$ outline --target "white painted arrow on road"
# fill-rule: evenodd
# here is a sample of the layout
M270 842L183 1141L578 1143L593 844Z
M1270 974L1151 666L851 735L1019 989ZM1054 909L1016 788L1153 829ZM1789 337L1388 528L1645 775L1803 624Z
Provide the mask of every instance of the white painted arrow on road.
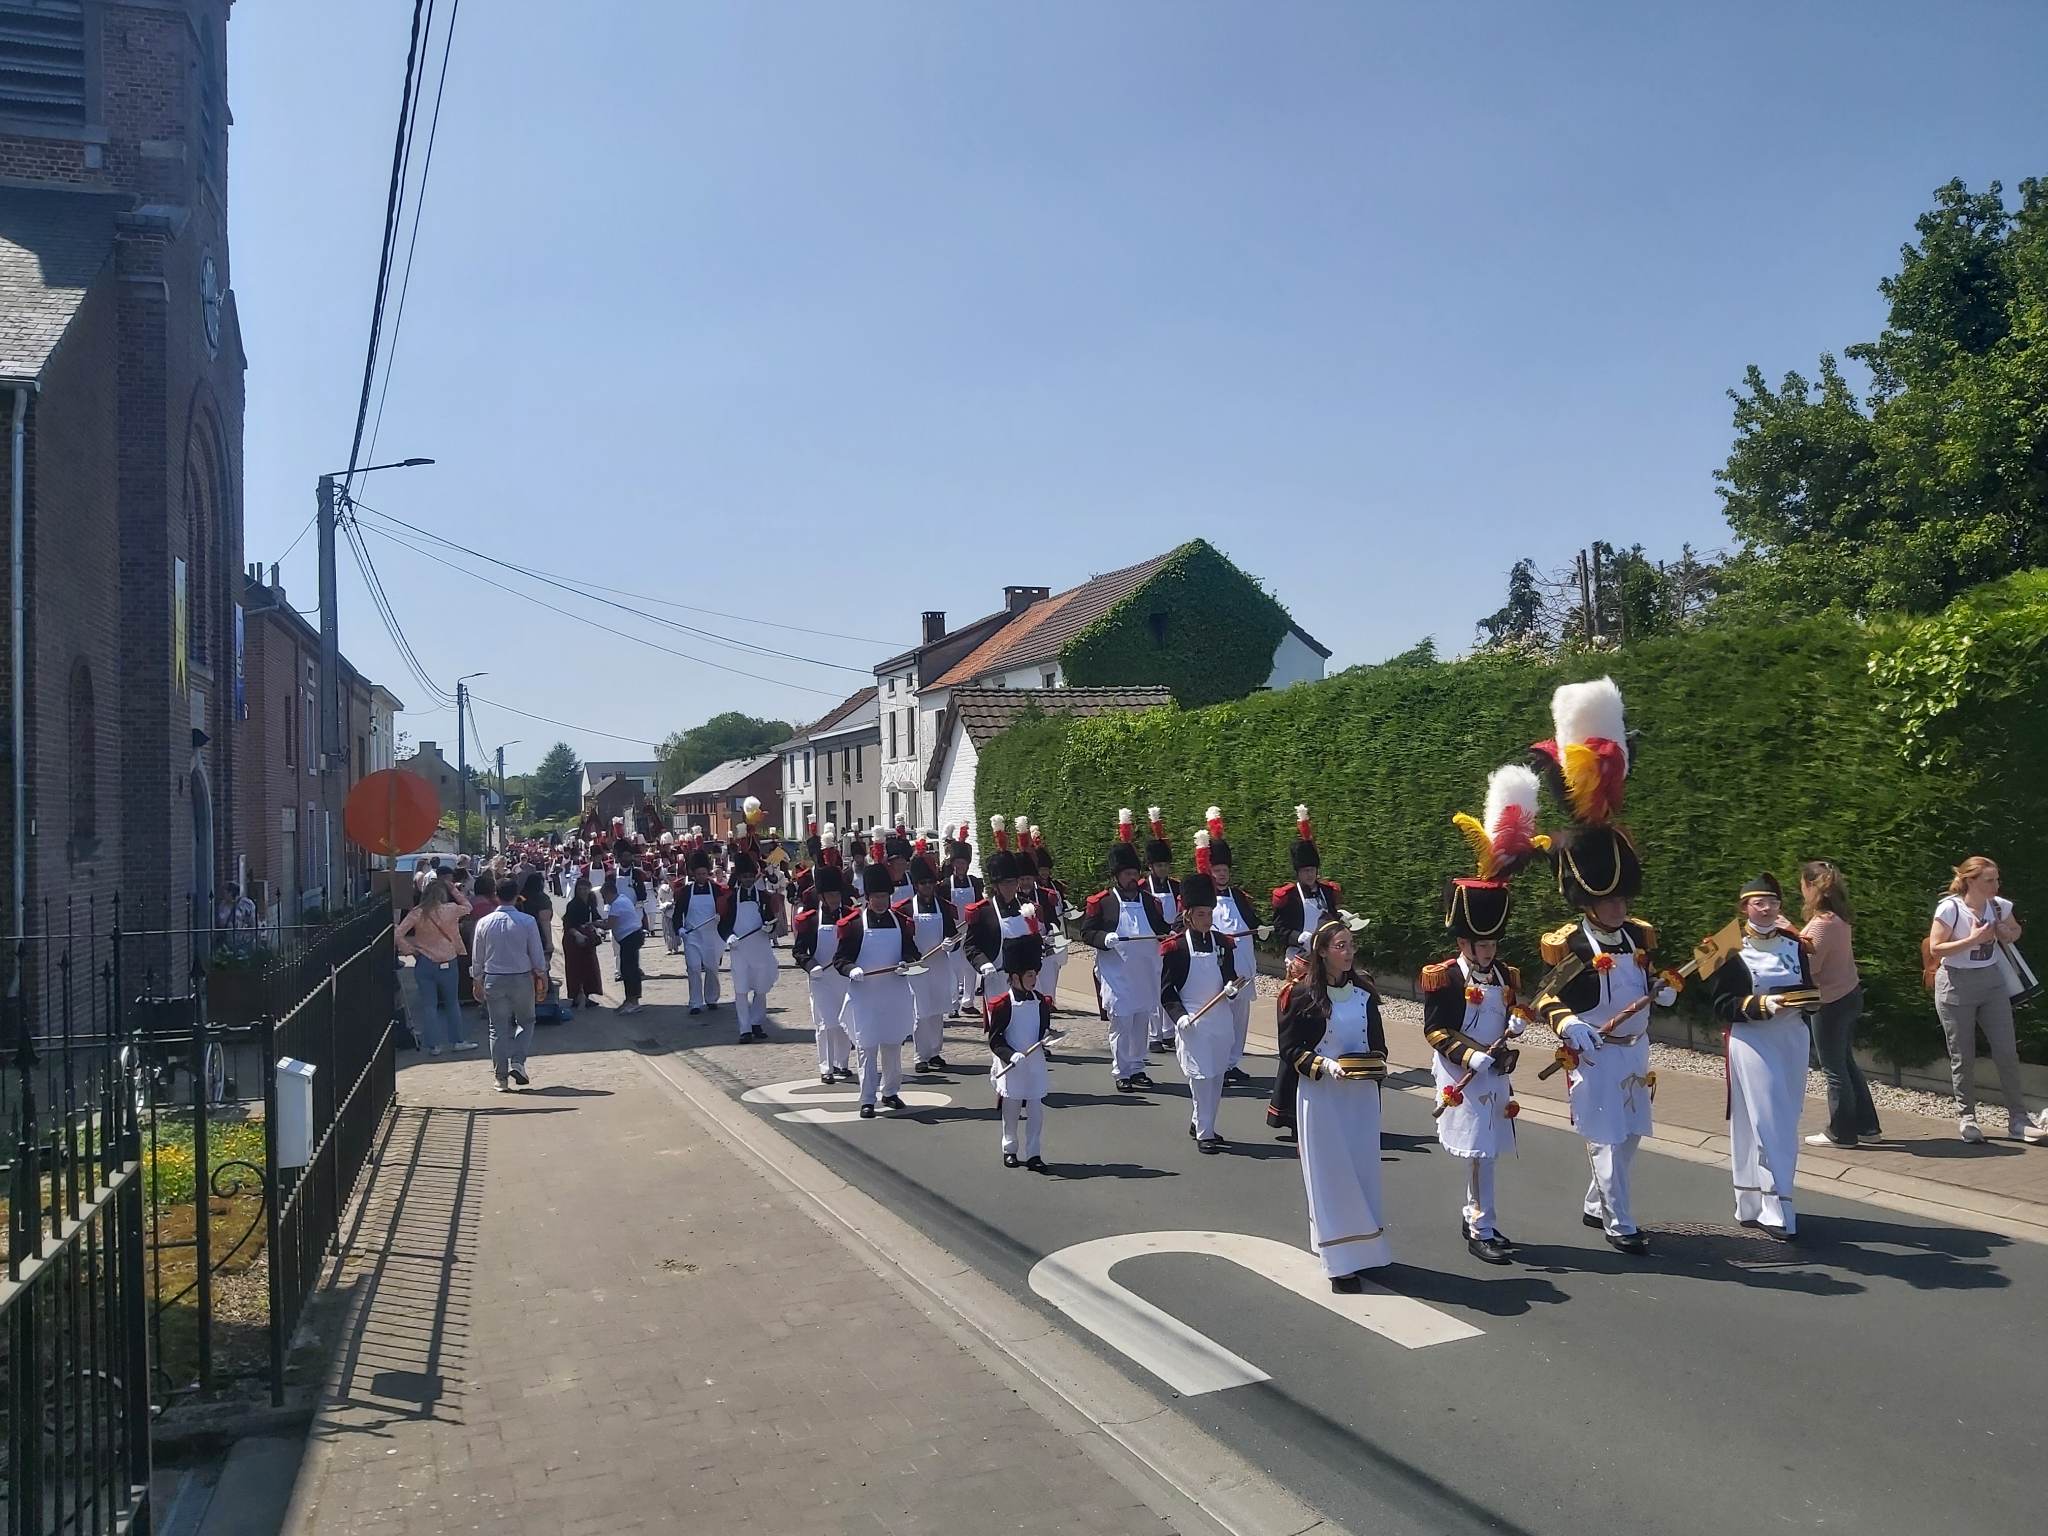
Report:
M857 1120L860 1097L857 1090L838 1085L828 1086L813 1077L748 1089L740 1098L746 1103L802 1106L776 1113L777 1120L804 1123L833 1123ZM905 1088L900 1095L909 1108L941 1107L952 1103L951 1095L938 1090ZM832 1105L848 1105L845 1109L826 1107Z
M1271 1239L1238 1233L1207 1231L1157 1231L1115 1235L1069 1246L1037 1262L1028 1276L1031 1290L1186 1397L1271 1379L1269 1374L1116 1282L1110 1273L1118 1263L1149 1254L1183 1254L1224 1258L1365 1329L1410 1350L1480 1336L1482 1331L1429 1305L1367 1283L1359 1295L1334 1293L1315 1254Z

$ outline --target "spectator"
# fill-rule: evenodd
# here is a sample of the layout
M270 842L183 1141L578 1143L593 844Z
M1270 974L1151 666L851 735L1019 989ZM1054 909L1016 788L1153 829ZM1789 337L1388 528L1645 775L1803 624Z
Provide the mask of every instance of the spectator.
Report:
M571 1009L595 1005L602 990L597 948L601 932L601 912L586 876L578 875L563 917L564 974Z
M1818 860L1803 864L1800 871L1805 923L1801 933L1811 943L1811 972L1820 1007L1810 1017L1813 1042L1827 1085L1828 1120L1826 1130L1805 1137L1807 1145L1849 1148L1882 1138L1874 1101L1853 1049L1855 1029L1862 1011L1862 992L1852 944L1852 917L1843 877L1831 862Z
M477 923L474 964L476 995L489 1017L492 1064L498 1092L509 1092L508 1078L522 1088L528 1086L527 1060L535 1022L535 1007L546 986L547 962L535 920L517 907L519 887L508 877L496 887L494 909Z
M243 894L239 885L231 882L227 886L216 911L216 926L220 930L219 941L231 954L245 956L254 948L258 919L254 902Z
M460 1052L477 1048L465 1039L458 1001L457 961L465 949L459 926L468 909L468 900L450 892L445 884L437 880L428 883L418 904L403 917L394 934L399 954L412 956L422 1034L428 1055L437 1057L444 1047Z
M540 934L544 954L548 963L548 979L547 994L541 1009L537 1011L537 1022L561 1022L562 1014L557 987L552 974L556 948L555 944L552 904L547 893L545 877L538 870L528 871L523 880L518 904L521 910L534 919Z
M622 1015L636 1013L641 1008L642 975L640 964L640 950L646 936L638 904L629 891L622 892L615 878L607 878L601 892L605 905L604 925L612 934L618 946L620 974L624 998L619 1011Z
M1975 1059L1977 1030L1981 1029L1995 1064L2009 1115L2009 1136L2029 1142L2048 1141L2048 1132L2030 1121L2024 1106L2012 1008L2004 970L1999 963L1997 944L2016 942L2023 932L2010 903L1998 895L2000 876L1997 865L1987 857L1972 856L1956 867L1948 893L1936 907L1928 938L1927 953L1940 962L1934 988L1936 1010L1945 1032L1961 1138L1974 1144L1985 1139L1976 1119Z

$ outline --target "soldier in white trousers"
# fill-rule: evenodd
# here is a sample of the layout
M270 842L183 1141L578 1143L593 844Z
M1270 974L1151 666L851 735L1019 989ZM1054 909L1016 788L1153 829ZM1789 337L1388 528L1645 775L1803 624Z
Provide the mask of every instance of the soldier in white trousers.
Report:
M1154 1085L1145 1070L1148 1026L1159 1005L1158 945L1171 928L1154 896L1144 888L1130 809L1120 810L1118 838L1111 846L1109 860L1110 886L1088 898L1081 927L1082 939L1096 951L1096 987L1102 1017L1109 1023L1111 1061L1116 1091L1126 1093Z
M689 1011L693 1016L718 1005L720 993L719 971L724 952L723 940L715 930L725 915L728 893L712 876L712 859L709 850L699 846L689 856L690 881L676 893L687 970Z
M1049 1088L1049 1070L1043 1043L1051 1031L1052 1001L1038 990L1038 976L1044 948L1040 934L1029 933L1004 939L1002 966L1010 984L1003 992L990 995L984 1023L992 1056L990 1075L1002 1120L1001 1159L1006 1168L1024 1167L1041 1173L1050 1171L1042 1158L1044 1107Z
M793 959L807 976L813 1026L815 1032L820 1083L853 1082L851 1042L841 1022L850 983L833 967L838 937L837 927L844 914L844 881L840 870L830 864L815 865L810 893L815 905L798 915L793 930Z

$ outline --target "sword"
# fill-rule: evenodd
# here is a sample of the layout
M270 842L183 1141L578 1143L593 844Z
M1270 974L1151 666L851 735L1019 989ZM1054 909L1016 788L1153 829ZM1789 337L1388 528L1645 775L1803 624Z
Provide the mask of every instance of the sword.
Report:
M1467 1068L1463 1076L1440 1095L1439 1103L1432 1109L1432 1119L1439 1119L1453 1103L1458 1102L1477 1075L1478 1067ZM1517 1029L1509 1029L1504 1031L1496 1046L1520 1039L1524 1031Z
M1722 929L1701 941L1696 947L1691 958L1673 974L1682 980L1703 972L1711 974L1725 958L1741 947L1740 921L1732 921ZM1618 1027L1650 1007L1654 997L1654 990L1646 990L1645 994L1632 1002L1599 1028L1600 1044L1608 1043ZM1565 1049L1561 1049L1558 1058L1538 1073L1539 1079L1546 1079L1567 1065Z
M1219 1002L1235 997L1245 982L1234 981L1206 1002L1183 1024L1176 1024L1176 1030L1190 1028Z

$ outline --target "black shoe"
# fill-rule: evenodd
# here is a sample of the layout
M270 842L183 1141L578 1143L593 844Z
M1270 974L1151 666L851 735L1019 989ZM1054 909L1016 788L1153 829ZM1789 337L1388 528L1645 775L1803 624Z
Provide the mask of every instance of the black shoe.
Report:
M1149 1050L1153 1053L1161 1053L1171 1049L1171 1042L1154 1038L1149 1043Z
M876 1110L874 1105L864 1103L859 1106L858 1117L864 1120L870 1120L876 1117Z
M977 1018L981 1016L981 1011L977 1006L970 1002L964 1006L961 1011L964 1016L969 1017Z
M880 1103L894 1112L902 1112L908 1107L899 1095L890 1094L882 1096Z
M1582 1213L1582 1224L1589 1228L1604 1229L1604 1221L1599 1217L1590 1214Z
M1022 1165L1016 1154L1007 1152L1002 1155L1002 1164L1007 1169L1015 1169Z
M1354 1273L1348 1275L1333 1277L1330 1283L1333 1292L1343 1294L1362 1294L1363 1284L1361 1276Z
M1234 1067L1227 1070L1224 1076L1225 1084L1242 1084L1250 1081L1249 1076L1240 1069Z
M522 1088L530 1085L529 1077L523 1066L514 1066L509 1069L509 1075L513 1082Z
M836 1069L835 1076L838 1081L844 1083L858 1083L858 1075L849 1068Z
M919 1074L925 1074L930 1068L930 1063L924 1059L918 1059L913 1063L912 1072Z
M1043 1174L1052 1171L1040 1155L1029 1158L1025 1165L1028 1170Z
M1188 1125L1188 1134L1191 1139L1199 1139L1194 1125L1191 1121Z
M1635 1256L1642 1256L1649 1252L1649 1243L1646 1235L1640 1232L1619 1235L1608 1234L1606 1241L1618 1251Z
M1224 1143L1224 1139L1216 1135L1197 1139L1198 1152L1207 1155L1214 1155L1219 1153Z
M1467 1242L1468 1251L1476 1258L1486 1263L1496 1265L1508 1265L1511 1261L1511 1245L1497 1236L1492 1238L1472 1237Z
M1116 1078L1115 1083L1115 1090L1119 1093L1130 1093L1136 1091L1133 1078Z
M751 1038L760 1042L766 1042L769 1038L768 1034L765 1027L757 1026L751 1031Z
M1148 1073L1140 1072L1133 1074L1131 1081L1135 1084L1148 1088L1156 1086Z
M927 1063L929 1069L935 1071L944 1071L948 1070L947 1064L942 1056L934 1055Z

